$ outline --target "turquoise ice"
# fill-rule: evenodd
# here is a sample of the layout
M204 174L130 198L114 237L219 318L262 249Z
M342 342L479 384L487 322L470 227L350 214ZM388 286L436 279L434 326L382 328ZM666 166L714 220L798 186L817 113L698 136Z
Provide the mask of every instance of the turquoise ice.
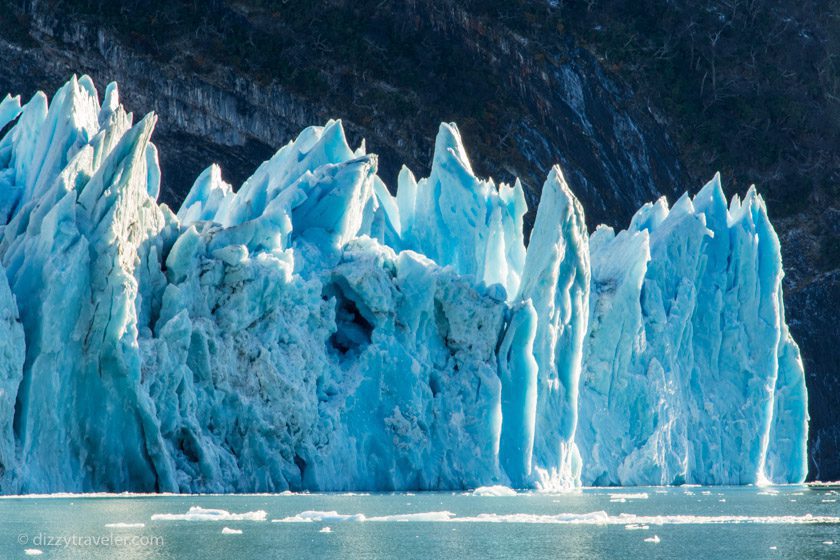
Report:
M404 167L393 195L377 174L377 156L348 145L340 120L305 129L234 190L214 164L199 176L177 213L156 201L162 179L152 135L156 117L136 119L121 106L115 83L101 97L89 77L73 78L49 100L40 92L21 108L19 98L5 97L0 107L0 262L0 489L4 492L110 491L241 492L249 491L451 489L495 485L552 488L589 484L753 483L802 481L806 475L807 401L801 359L784 321L779 243L756 192L727 206L717 179L694 197L644 206L624 233L601 227L589 236L583 209L557 166L547 177L527 251L524 242L525 195L519 181L510 186L475 177L456 125L441 124L429 177L419 179Z
M807 403L804 376L799 353L785 326L781 287L782 274L779 241L769 221L764 202L752 188L743 200L735 195L728 207L717 175L693 199L684 195L670 210L664 198L636 213L628 230L616 233L602 225L591 238L592 270L592 304L581 388L580 415L591 420L577 433L584 460L583 482L587 484L749 484L802 481L806 473Z

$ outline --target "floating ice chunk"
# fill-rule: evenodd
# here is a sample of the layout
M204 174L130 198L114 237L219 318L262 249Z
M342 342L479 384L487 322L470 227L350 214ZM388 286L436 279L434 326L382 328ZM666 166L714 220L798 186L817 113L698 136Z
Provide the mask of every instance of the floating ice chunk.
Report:
M629 525L625 525L625 529L628 530L648 530L649 526L647 525L635 524L627 524Z
M43 551L39 549L29 548L28 548L24 550L24 554L28 556L38 556L43 554Z
M610 515L603 511L583 513L534 514L526 513L482 513L474 515L458 516L448 511L426 512L377 516L367 516L363 514L344 514L333 511L307 511L288 517L271 521L278 523L315 522L441 522L464 523L504 523L582 525L623 525L629 530L668 525L727 525L732 524L809 525L840 525L840 516L816 516L809 514L798 516L761 516L727 515L716 516L698 515L642 515L628 514Z
M473 490L472 495L479 496L501 497L504 496L516 496L516 491L508 487L499 485L495 485L493 486L480 487Z
M654 543L655 544L659 544L661 539L657 536L659 535L654 535L651 537L646 538L645 537L644 542Z
M277 523L317 522L363 522L368 520L367 516L363 514L341 514L336 511L326 511L308 510L295 515L280 519L272 519L272 522Z
M105 524L105 528L141 528L145 527L145 523L134 523L118 522L113 523L109 523Z
M648 494L643 492L639 493L625 492L619 493L610 493L609 495L612 501L613 500L621 499L626 500L645 500L649 498Z
M187 513L180 514L164 513L153 514L150 519L158 521L265 521L267 516L266 512L262 510L253 511L241 513L231 513L225 510L219 509L208 509L197 506L191 506Z
M497 523L551 524L590 525L609 525L612 518L602 511L598 512L581 513L537 514L506 514L484 513L473 516L455 517L451 521L470 523L478 522Z
M320 522L438 522L451 521L456 516L452 513L447 511L426 512L377 516L367 516L363 514L341 514L335 511L305 511L295 515L280 519L272 519L272 522L277 523Z
M455 517L453 513L446 511L438 511L436 512L425 512L406 514L399 514L384 516L369 517L369 521L386 522L437 522L448 521Z
M332 531L332 529L331 528L327 526L328 527L324 527L319 530L319 533L331 533Z
M222 529L221 533L225 535L240 535L244 532L240 529L229 528L227 526Z

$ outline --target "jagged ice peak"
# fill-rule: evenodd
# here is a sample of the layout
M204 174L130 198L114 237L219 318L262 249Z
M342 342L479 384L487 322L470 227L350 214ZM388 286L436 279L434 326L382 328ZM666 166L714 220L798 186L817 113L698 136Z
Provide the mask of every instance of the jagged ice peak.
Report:
M101 99L87 76L70 80L49 100L40 92L22 107L19 96L0 101L0 346L0 488L4 493L107 490L202 492L371 489L453 489L495 484L547 488L592 484L741 484L802 481L806 475L807 397L800 353L785 324L779 242L756 190L726 203L718 175L693 198L685 195L670 208L664 199L642 207L624 232L601 226L589 237L583 209L557 166L547 176L527 251L523 234L526 203L523 188L476 178L455 124L441 124L429 177L418 179L404 166L394 196L377 175L377 156L349 147L340 120L303 130L234 191L214 164L199 176L177 213L156 201L162 180L150 114L138 122L119 103L118 88L111 83Z

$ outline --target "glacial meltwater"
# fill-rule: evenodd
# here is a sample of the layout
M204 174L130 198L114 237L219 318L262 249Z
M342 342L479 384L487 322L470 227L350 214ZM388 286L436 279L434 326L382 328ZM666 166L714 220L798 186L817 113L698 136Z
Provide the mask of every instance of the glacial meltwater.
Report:
M840 485L755 487L588 488L564 493L515 493L499 486L461 493L218 495L77 495L9 497L0 499L0 558L123 559L247 559L396 558L400 560L446 558L461 560L500 558L564 558L569 559L698 558L704 560L762 558L839 558L840 552Z

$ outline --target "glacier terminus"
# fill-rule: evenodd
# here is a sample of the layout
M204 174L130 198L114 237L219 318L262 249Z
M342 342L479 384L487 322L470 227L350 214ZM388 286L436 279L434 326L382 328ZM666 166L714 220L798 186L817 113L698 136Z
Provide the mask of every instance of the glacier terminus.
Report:
M807 396L802 360L785 321L779 241L757 191L726 201L718 175L697 193L670 204L664 199L643 206L623 232L599 225L590 235L583 209L557 166L547 175L527 248L525 241L526 200L521 183L498 185L475 175L455 124L441 124L429 176L418 178L404 166L393 191L377 176L377 156L349 146L340 121L306 128L235 190L213 164L199 176L177 213L157 201L161 180L152 113L138 120L121 106L116 83L100 94L87 76L74 77L52 96L7 97L0 102L0 492L13 493L89 491L222 492L455 489L494 485L549 489L593 485L749 484L802 482L806 476Z

